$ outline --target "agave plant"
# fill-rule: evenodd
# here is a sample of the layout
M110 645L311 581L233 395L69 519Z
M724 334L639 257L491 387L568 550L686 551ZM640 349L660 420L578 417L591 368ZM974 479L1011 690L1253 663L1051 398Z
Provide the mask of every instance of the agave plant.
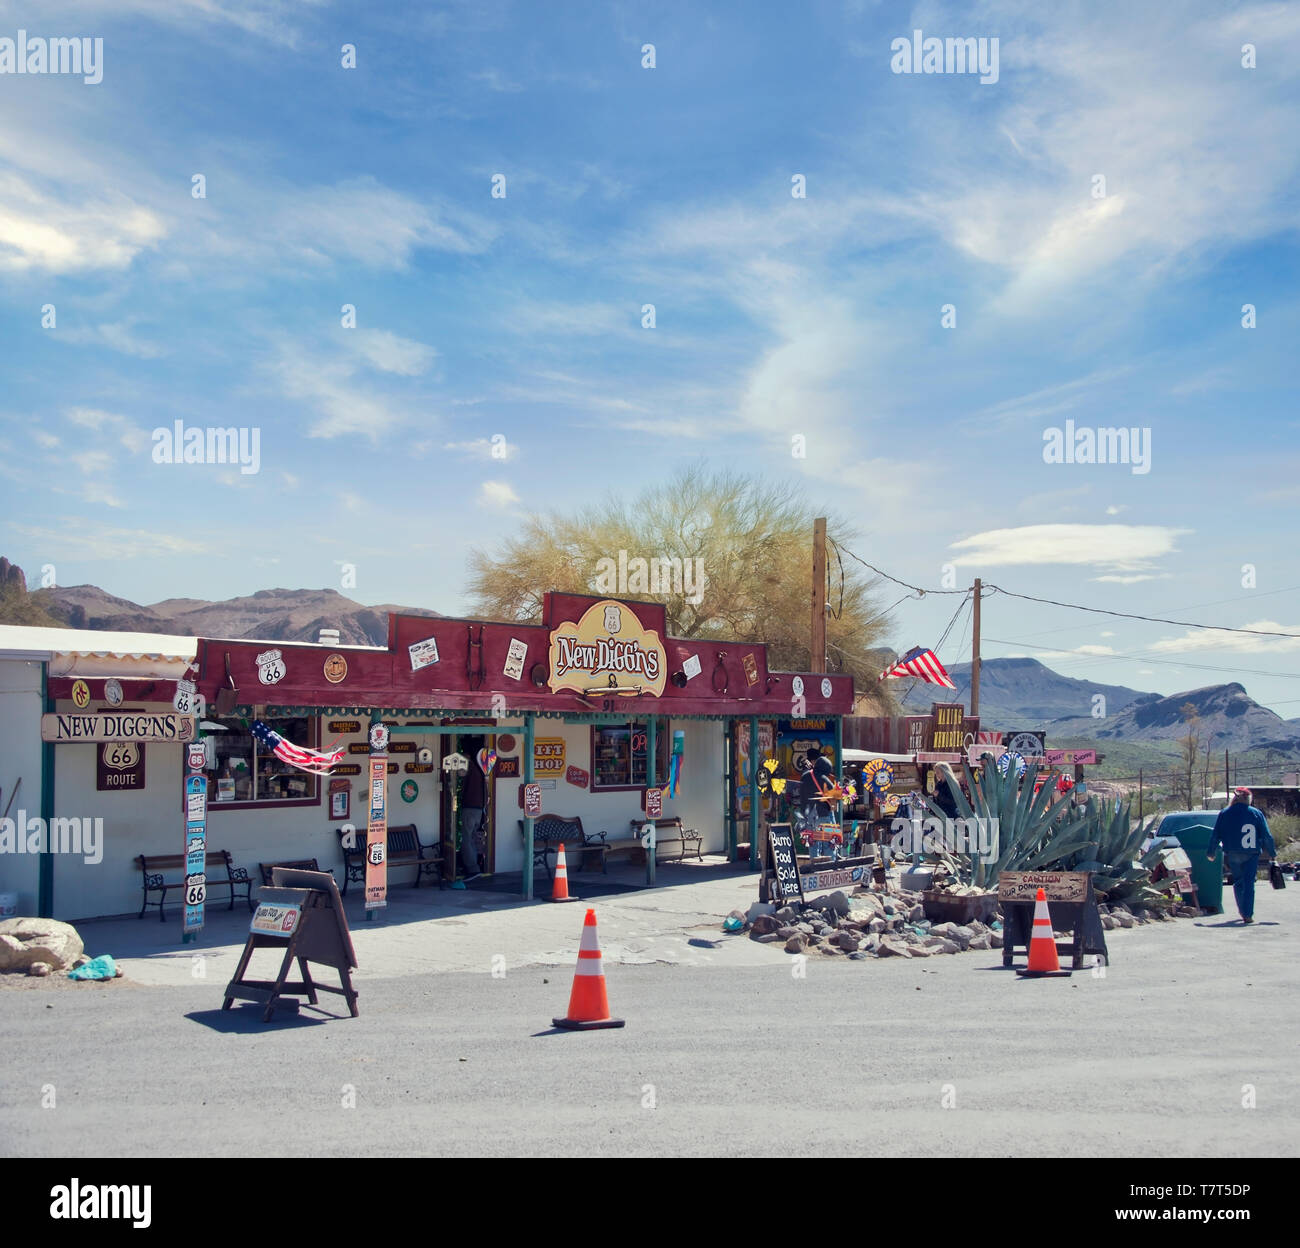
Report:
M1135 866L1134 859L1152 823L1131 830L1128 803L1118 804L1108 813L1105 803L1091 801L1080 807L1058 799L1051 784L1034 791L1039 768L1030 765L1022 779L1012 767L1002 776L990 755L986 755L978 777L963 763L969 801L951 768L941 764L940 769L961 818L987 821L984 825L998 828L991 863L977 856L955 860L944 854L949 869L964 883L991 889L1004 870L1076 870L1094 872L1094 887L1108 901L1155 905L1162 896L1148 885L1154 855Z

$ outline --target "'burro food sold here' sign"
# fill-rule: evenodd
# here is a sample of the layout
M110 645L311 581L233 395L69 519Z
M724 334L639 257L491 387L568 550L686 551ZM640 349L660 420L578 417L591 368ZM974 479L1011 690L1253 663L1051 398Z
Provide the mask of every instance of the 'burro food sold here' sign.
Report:
M59 743L106 742L119 741L181 743L189 741L193 736L195 720L191 717L173 713L153 714L138 712L102 712L87 714L44 714L41 721L42 741Z

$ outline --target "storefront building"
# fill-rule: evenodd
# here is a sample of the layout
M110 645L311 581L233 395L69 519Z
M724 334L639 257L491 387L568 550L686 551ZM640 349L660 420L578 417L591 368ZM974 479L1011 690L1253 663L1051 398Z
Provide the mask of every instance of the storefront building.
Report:
M137 912L142 897L137 855L181 852L184 741L139 744L140 781L95 788L107 753L119 764L131 753L106 742L40 742L41 715L106 711L110 679L127 706L174 718L188 679L204 701L200 733L207 747L209 849L225 850L256 879L258 863L311 858L342 876L341 832L366 828L369 728L378 721L389 727L387 826L414 825L421 843L440 848L448 878L454 871L463 772L443 769L450 755L489 762L480 868L493 876L517 875L523 896L533 895L532 819L522 809L525 784L541 785L541 814L581 818L585 830L622 840L645 814L647 789L662 789L662 812L701 832L704 852L744 858L759 819L755 800L747 824L734 819L736 789L756 791L752 774L736 776L736 741L757 746L759 721L817 721L830 744L854 701L850 676L769 672L765 646L693 641L667 636L663 605L550 593L538 626L392 614L386 647L246 640L154 638L157 657L144 680L127 673L136 659L121 658L81 677L19 645L13 652L26 667L24 703L7 701L10 742L48 789L49 814L83 808L104 818L98 862L56 852L15 867L21 855L0 854L0 891L18 891L20 912L76 918ZM343 749L343 760L323 777L296 769L275 756L251 731L258 721L298 747ZM0 774L0 800L8 800L8 780Z

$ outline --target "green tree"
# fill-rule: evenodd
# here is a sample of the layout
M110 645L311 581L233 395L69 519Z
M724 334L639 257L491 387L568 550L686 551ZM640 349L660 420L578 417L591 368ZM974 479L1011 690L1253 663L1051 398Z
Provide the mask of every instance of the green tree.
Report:
M814 517L825 512L808 505L794 485L776 485L732 473L712 473L693 466L662 486L648 488L635 497L615 496L568 514L535 515L494 554L476 548L470 555L470 589L475 612L492 619L538 623L547 589L664 603L669 635L746 644L766 642L772 669L807 671L810 667L811 546ZM827 670L851 673L858 693L868 699L868 713L889 714L894 708L891 695L877 684L881 666L865 652L880 645L888 624L874 595L872 582L845 558L843 569L832 550L829 559ZM828 537L849 544L857 537L841 520L828 516ZM637 559L658 561L658 583L635 580ZM612 577L622 551L629 572L625 588Z

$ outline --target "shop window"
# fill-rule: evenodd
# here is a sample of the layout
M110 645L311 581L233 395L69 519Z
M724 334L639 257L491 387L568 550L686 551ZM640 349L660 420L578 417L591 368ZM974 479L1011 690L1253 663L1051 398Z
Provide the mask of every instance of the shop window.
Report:
M215 765L206 771L209 782L209 805L216 808L257 803L315 802L319 800L319 777L291 766L278 758L253 737L251 730L238 719L214 719L225 731L207 731L214 744L211 755ZM318 745L316 719L300 718L265 718L266 725L290 743L315 749Z
M591 787L593 791L640 788L647 786L647 725L643 722L597 726L592 728L592 776ZM656 786L667 784L668 758L672 745L668 718L656 717Z

